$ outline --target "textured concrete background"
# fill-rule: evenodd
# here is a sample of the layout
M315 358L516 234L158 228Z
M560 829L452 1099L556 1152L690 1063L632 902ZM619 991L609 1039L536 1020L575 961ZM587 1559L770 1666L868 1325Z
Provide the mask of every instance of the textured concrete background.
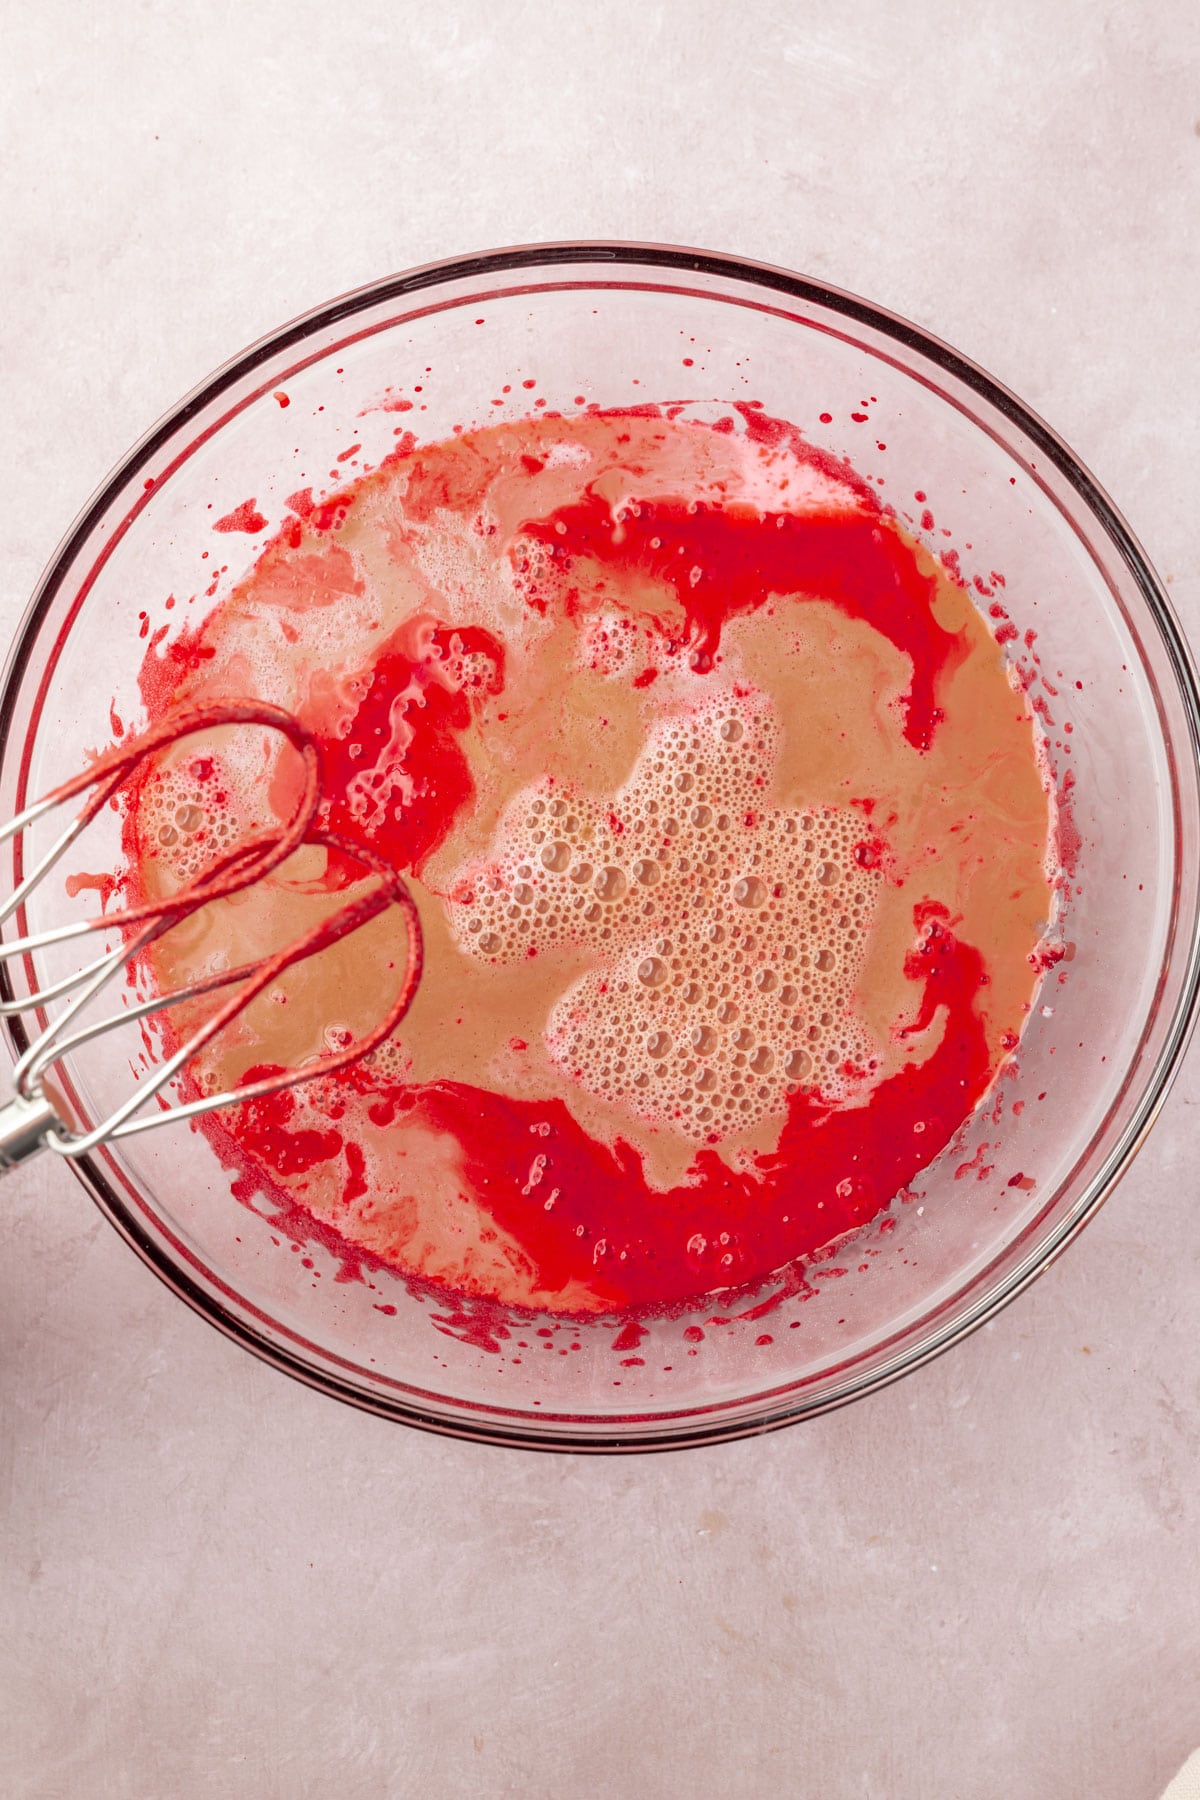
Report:
M5 1183L0 1212L0 1793L15 1800L290 1800L403 1796L798 1797L807 1800L1151 1800L1200 1737L1200 1326L1194 1053L1150 1145L1117 1196L1066 1259L991 1328L908 1382L852 1409L766 1440L654 1459L557 1460L434 1440L354 1414L259 1366L179 1305L117 1240L64 1169L47 1161ZM1200 450L1200 19L1193 0L954 3L497 0L457 3L7 0L0 10L0 351L4 495L0 630L8 634L61 531L116 458L183 391L247 341L331 294L411 263L504 242L593 235L671 239L775 260L875 297L945 336L1009 383L1066 436L1128 512L1200 642L1195 470Z

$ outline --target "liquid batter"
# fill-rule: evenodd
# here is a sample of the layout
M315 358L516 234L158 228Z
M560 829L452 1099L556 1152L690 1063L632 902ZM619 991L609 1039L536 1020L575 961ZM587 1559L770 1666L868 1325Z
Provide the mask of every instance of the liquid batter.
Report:
M241 1106L206 1127L246 1173L398 1270L473 1296L560 1312L643 1310L761 1281L872 1218L947 1145L1016 1045L1035 990L1037 946L1051 911L1051 814L1027 699L965 588L845 469L811 450L795 431L746 406L722 428L665 418L654 409L500 425L399 454L329 502L296 493L288 522L241 585L201 626L148 653L141 683L151 719L179 705L254 694L292 709L321 739L326 759L324 824L384 855L411 880L426 937L425 977L396 1038L348 1075ZM194 874L203 845L288 812L287 770L229 732L200 758L180 754L147 782L126 830L135 880L156 892ZM372 1024L399 962L395 920L385 916L354 940L354 960L280 984L199 1069L201 1087L225 1087L252 1066L294 1065ZM208 911L154 954L163 983L240 962L343 902L351 871L309 849L270 882Z

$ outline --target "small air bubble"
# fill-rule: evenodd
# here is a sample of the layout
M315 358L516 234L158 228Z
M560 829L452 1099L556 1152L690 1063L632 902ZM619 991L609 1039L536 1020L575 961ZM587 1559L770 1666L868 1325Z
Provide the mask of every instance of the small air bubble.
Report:
M747 907L759 907L766 897L766 888L757 876L747 876L736 882L733 888L733 898L739 905Z
M618 899L625 893L627 885L623 873L617 868L610 865L603 868L596 874L593 884L593 889L602 900L610 901Z

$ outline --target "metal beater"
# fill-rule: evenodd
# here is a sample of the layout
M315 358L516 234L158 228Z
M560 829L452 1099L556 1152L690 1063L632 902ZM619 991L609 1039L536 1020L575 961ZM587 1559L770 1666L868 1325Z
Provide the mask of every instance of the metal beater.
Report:
M419 916L406 885L390 865L360 846L313 826L322 796L320 750L313 736L289 713L268 703L247 701L194 708L174 715L132 741L113 749L0 828L1 847L46 815L85 793L86 803L27 875L20 875L23 840L15 846L18 885L0 908L0 933L88 824L140 767L182 739L229 725L256 725L281 734L299 754L303 771L302 791L294 814L286 824L248 837L173 895L0 943L0 1016L34 1014L40 1027L13 1068L14 1097L0 1108L0 1172L45 1149L70 1158L173 1120L190 1118L338 1072L365 1057L388 1037L406 1012L420 979L423 953ZM285 971L351 934L394 904L405 917L406 958L398 996L379 1023L362 1040L294 1069L137 1117L202 1049ZM228 897L269 875L303 844L333 849L359 865L378 882L286 947L262 959L147 998L86 1025L78 1022L86 1006L151 944L206 904ZM54 1067L83 1044L123 1025L232 986L236 990L100 1124L83 1132L70 1125L52 1077ZM31 959L49 946L116 929L124 941L84 966L19 998L13 995L6 965L17 958ZM69 994L72 998L52 1020L45 1007Z

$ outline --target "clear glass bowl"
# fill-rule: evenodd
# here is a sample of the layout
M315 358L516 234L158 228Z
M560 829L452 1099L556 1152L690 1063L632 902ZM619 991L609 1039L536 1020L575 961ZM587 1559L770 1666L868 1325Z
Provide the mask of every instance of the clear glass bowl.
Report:
M783 271L698 252L621 243L520 248L419 269L340 299L267 338L219 371L145 438L91 502L56 554L19 630L4 676L0 765L3 817L67 777L111 737L110 707L128 721L141 714L136 677L150 635L215 604L252 562L262 537L213 533L212 524L251 495L274 530L288 494L307 481L327 490L391 450L402 428L432 440L474 423L524 415L532 376L552 410L658 402L756 400L883 485L880 493L938 550L958 553L965 578L993 589L1041 659L1049 755L1060 787L1070 770L1082 852L1067 925L1074 959L1052 974L1023 1041L1001 1121L986 1107L904 1202L812 1274L811 1292L755 1319L744 1304L651 1323L635 1347L609 1322L516 1321L492 1350L462 1339L450 1308L382 1272L349 1282L319 1245L292 1246L279 1224L239 1203L208 1140L175 1125L79 1163L77 1171L113 1224L174 1290L228 1334L293 1375L362 1407L427 1428L506 1444L598 1450L663 1448L757 1432L828 1408L887 1383L977 1327L1050 1263L1106 1197L1153 1121L1188 1036L1197 989L1198 704L1194 670L1169 605L1137 542L1085 468L1014 396L946 346L876 306ZM129 1070L101 1049L79 1053L70 1071L78 1105L93 1117L125 1091ZM79 914L52 882L30 908L33 928ZM403 387L412 410L380 410Z

